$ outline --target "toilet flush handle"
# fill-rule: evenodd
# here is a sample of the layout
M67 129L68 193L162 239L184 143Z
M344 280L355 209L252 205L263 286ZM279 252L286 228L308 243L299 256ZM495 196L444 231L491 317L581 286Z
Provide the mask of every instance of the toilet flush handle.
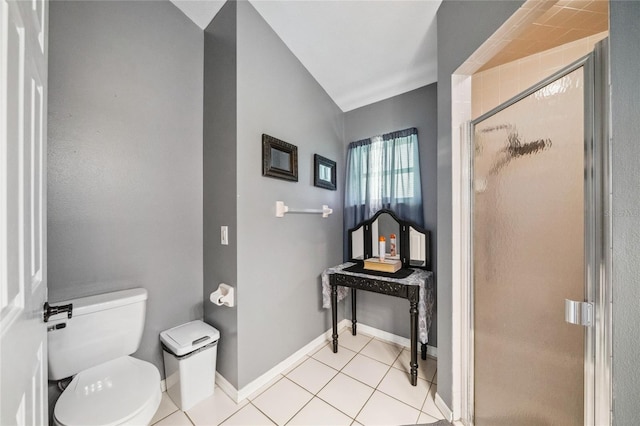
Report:
M72 314L73 304L54 306L49 305L48 302L45 302L43 308L44 312L43 313L44 322L48 322L49 318L54 315L61 314L59 313L67 312L68 319L72 319Z

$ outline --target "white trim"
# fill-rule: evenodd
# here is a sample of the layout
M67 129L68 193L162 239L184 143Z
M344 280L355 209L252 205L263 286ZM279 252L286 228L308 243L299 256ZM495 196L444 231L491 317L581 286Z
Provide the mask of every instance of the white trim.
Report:
M301 359L305 357L309 352L323 343L331 341L332 329L329 329L306 345L262 375L239 390L217 371L215 375L215 382L225 393L237 403L242 401L257 391L295 364ZM386 332L358 322L358 330L373 337L410 348L410 340L406 338ZM351 320L344 319L338 323L338 332L351 326ZM427 354L432 357L437 358L437 348L427 345ZM447 408L447 410L442 413L452 412Z
M0 176L0 239L3 243L0 246L0 313L8 303L8 297L6 293L8 286L7 261L7 250L5 241L7 241L7 173L4 172L8 168L7 159L7 150L8 142L5 130L0 131L0 167L3 171ZM9 9L7 1L0 3L1 18L0 19L0 84L6 88L8 80L7 73L7 52L8 36L7 38ZM0 96L0 129L5 129L7 128L6 118L7 106L7 94L5 89ZM5 324L2 324L2 330L6 329Z
M468 380L470 363L468 341L468 323L470 318L469 305L469 273L471 266L469 255L471 237L469 228L470 218L469 190L470 174L468 158L469 149L465 131L462 126L471 119L471 75L453 73L451 79L452 105L452 248L452 336L452 410L454 418L468 420L469 395Z
M378 329L358 322L357 326L357 330L377 338L388 342L397 344L405 347L410 349L410 339L400 336L384 331ZM427 355L437 359L437 348L429 345L427 345ZM350 326L350 320L349 323Z
M325 342L327 342L331 339L332 331L331 329L316 338L287 358L262 375L239 390L237 389L216 370L216 383L224 392L238 403L246 398L261 388L297 362L309 353L313 349ZM350 320L344 319L338 323L338 333L351 324Z
M216 370L215 377L215 384L219 386L221 390L235 401L239 402L237 389Z
M444 416L447 421L452 422L453 422L453 413L452 411L440 396L438 392L436 392L434 401L436 406Z
M161 392L166 392L167 389L166 384L166 380L161 378L160 385Z
M237 402L241 401L263 387L280 374L305 356L312 350L320 345L324 342L328 342L331 338L332 330L330 329L278 364L264 374L245 386L237 392ZM338 325L338 332L345 328L351 321L344 319Z

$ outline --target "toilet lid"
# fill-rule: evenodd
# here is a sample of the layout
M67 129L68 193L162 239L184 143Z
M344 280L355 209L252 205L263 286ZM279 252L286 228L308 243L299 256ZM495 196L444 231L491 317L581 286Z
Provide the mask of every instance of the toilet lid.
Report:
M156 367L150 363L133 358L128 355L99 365L83 371L76 375L57 401L54 411L55 418L62 425L115 425L122 424L143 410L149 404L155 402L155 394L160 392L160 376Z

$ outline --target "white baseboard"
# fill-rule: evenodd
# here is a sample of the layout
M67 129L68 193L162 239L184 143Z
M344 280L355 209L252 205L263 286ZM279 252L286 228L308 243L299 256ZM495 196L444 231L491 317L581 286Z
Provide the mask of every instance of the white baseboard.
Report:
M237 402L240 402L261 388L301 359L313 349L331 340L332 330L330 329L312 341L278 364L258 378L242 388L238 390L216 370L216 384L229 396ZM352 323L348 320L344 319L338 323L338 333Z
M384 331L378 329L361 323L357 323L357 331L361 331L366 334L370 335L379 339L383 340L403 346L410 349L410 339L403 337ZM437 358L437 348L429 345L427 345L427 354L432 357ZM420 352L420 344L418 344L418 352ZM349 321L349 327L352 323Z
M453 422L453 412L443 400L440 396L438 392L436 390L435 400L435 404L436 406L441 412L449 422Z
M161 392L165 392L167 390L166 385L166 381L165 379L161 379L160 384Z
M216 370L215 377L215 384L219 386L221 390L235 401L239 402L238 397L238 392L236 388L217 371Z
M301 359L313 349L319 346L323 343L331 340L332 330L330 329L318 337L253 381L239 390L237 389L217 371L215 380L217 385L230 397L237 402L240 402L261 388ZM409 348L411 340L361 323L357 323L357 330L377 338ZM344 329L351 326L351 320L344 319L338 323L338 333ZM437 348L427 345L427 354L437 359ZM449 414L452 411L447 408ZM447 405L442 402L443 406ZM451 413L449 417L453 417Z

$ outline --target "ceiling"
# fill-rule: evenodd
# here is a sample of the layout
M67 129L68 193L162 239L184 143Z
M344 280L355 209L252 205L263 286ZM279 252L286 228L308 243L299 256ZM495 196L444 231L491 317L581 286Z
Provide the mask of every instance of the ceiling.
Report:
M514 27L503 29L503 36L494 37L494 43L503 45L495 55L478 70L482 71L500 65L574 41L603 32L608 30L608 0L560 0L556 2L529 2L531 7L524 7L515 14L510 21Z
M436 12L442 0L403 1L399 0L313 1L286 1L250 0L254 7L340 108L345 112L381 100L433 83L437 80L437 49ZM172 2L201 28L205 29L225 2L220 0L172 0Z
M354 0L348 1L326 0L248 0L340 108L347 111L421 87L437 81L437 45L436 12L442 0ZM480 49L472 55L478 71L490 68L608 30L608 0L562 0L552 1L528 0L489 40L492 48ZM171 1L201 28L206 28L226 0L173 0Z
M227 0L170 0L175 5L199 27L204 30L222 7Z

